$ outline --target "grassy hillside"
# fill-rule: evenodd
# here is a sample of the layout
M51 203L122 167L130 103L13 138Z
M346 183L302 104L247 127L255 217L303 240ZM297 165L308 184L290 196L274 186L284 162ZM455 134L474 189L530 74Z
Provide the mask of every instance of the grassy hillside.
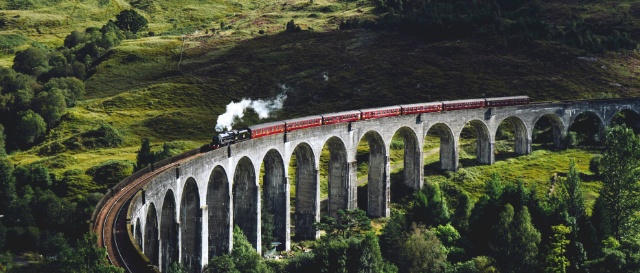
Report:
M423 37L392 31L357 30L339 31L337 25L346 18L372 18L379 15L367 1L344 2L331 0L301 1L233 1L97 0L75 1L34 0L28 1L0 0L0 65L10 66L14 52L32 45L59 47L68 33L92 26L100 26L124 9L135 8L150 21L149 28L136 39L127 40L107 53L94 69L94 73L85 81L87 92L85 99L69 111L58 128L50 131L43 142L30 150L13 154L10 158L21 164L41 161L51 165L57 174L69 169L86 169L108 159L134 160L141 138L150 138L158 150L163 142L170 142L180 150L198 147L213 135L217 116L223 113L227 103L245 98L259 99L270 98L286 90L288 96L283 108L271 120L335 111L422 101L525 94L537 101L605 97L640 96L640 54L629 51L596 55L555 42L526 42L486 37L428 42ZM602 29L618 26L630 30L629 34L638 34L640 15L640 1L613 2L545 1L538 6L549 21L559 23L566 18L582 19ZM117 148L72 150L53 155L38 153L42 149L96 128L100 124L109 124L124 135L124 145ZM292 19L303 30L296 33L284 33L284 25ZM17 3L30 3L16 8ZM546 172L540 179L548 179Z

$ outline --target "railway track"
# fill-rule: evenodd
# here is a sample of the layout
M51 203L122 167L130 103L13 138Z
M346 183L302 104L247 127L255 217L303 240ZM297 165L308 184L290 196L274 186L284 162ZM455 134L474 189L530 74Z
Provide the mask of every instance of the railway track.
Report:
M139 251L131 242L127 229L127 211L130 203L135 194L147 184L152 178L166 170L199 155L195 154L190 156L170 159L169 163L148 171L140 175L132 181L125 180L111 190L106 194L111 196L101 205L103 206L98 205L93 224L92 231L96 233L98 237L98 246L106 248L109 261L116 266L124 268L126 272L157 272L150 266L148 262L139 255Z

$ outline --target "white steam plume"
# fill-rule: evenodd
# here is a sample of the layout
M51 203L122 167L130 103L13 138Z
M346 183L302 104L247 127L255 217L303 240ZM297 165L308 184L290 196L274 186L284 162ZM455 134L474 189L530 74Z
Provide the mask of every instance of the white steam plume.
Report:
M245 108L252 108L258 115L260 119L268 118L271 112L282 108L284 100L287 98L286 93L283 92L271 100L256 100L244 99L239 102L231 102L226 107L226 112L218 117L215 129L217 132L221 132L225 130L231 130L234 122L236 118L243 119Z

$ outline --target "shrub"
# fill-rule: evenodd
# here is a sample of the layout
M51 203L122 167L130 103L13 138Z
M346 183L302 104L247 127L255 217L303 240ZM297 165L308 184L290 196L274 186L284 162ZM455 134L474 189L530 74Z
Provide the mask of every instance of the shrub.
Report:
M102 148L112 148L121 146L124 142L124 136L120 132L109 125L103 124L97 128L83 133L74 137L72 137L64 141L63 144L70 150L75 150L87 148L89 149Z
M301 30L300 26L296 24L295 23L293 19L291 21L287 22L285 30L287 32L300 32Z
M27 148L43 136L46 130L46 124L43 118L35 112L29 110L18 115L20 116L15 132L15 139L19 144L23 148Z
M114 160L108 160L96 166L90 168L86 171L87 175L92 176L94 182L100 185L106 185L108 188L115 185L122 180L132 174L134 168L134 164L130 161Z
M148 20L131 8L130 10L124 10L117 15L116 16L116 21L114 22L121 30L125 31L129 31L134 34L138 32L147 26Z
M589 163L589 170L597 176L600 176L600 168L602 157L602 155L597 155L593 157L592 157Z

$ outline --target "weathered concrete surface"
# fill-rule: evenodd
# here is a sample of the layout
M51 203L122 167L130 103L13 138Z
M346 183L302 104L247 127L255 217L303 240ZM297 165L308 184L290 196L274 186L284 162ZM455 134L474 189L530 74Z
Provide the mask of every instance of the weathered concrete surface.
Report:
M370 145L368 187L368 214L377 217L388 217L390 204L389 154L392 137L397 133L404 138L405 151L404 184L417 190L423 186L423 147L426 134L431 129L438 130L441 139L440 153L441 169L457 171L460 134L467 123L475 129L478 138L476 152L478 162L491 164L495 161L494 148L496 132L501 122L512 122L515 130L515 150L517 154L529 154L531 150L533 128L538 120L545 116L553 120L554 142L560 148L563 144L563 138L578 115L588 112L600 119L599 131L610 123L614 115L621 111L631 111L637 115L640 111L640 98L544 103L495 108L475 109L393 117L355 122L350 124L337 124L295 131L287 134L254 139L210 152L159 175L145 188L143 195L132 202L131 222L140 227L142 248L151 261L164 271L170 263L178 261L195 265L194 272L199 271L211 257L231 251L233 225L240 226L251 243L260 251L261 239L261 206L274 217L274 236L283 243L285 249L289 249L291 237L298 239L316 239L319 233L311 226L320 219L320 195L319 176L321 151L326 144L330 153L328 176L329 186L329 215L335 215L339 209L354 209L357 203L356 152L361 140L366 139ZM295 210L291 219L290 197L295 182ZM295 157L296 177L290 177L288 167ZM264 164L263 185L259 184L260 167Z

